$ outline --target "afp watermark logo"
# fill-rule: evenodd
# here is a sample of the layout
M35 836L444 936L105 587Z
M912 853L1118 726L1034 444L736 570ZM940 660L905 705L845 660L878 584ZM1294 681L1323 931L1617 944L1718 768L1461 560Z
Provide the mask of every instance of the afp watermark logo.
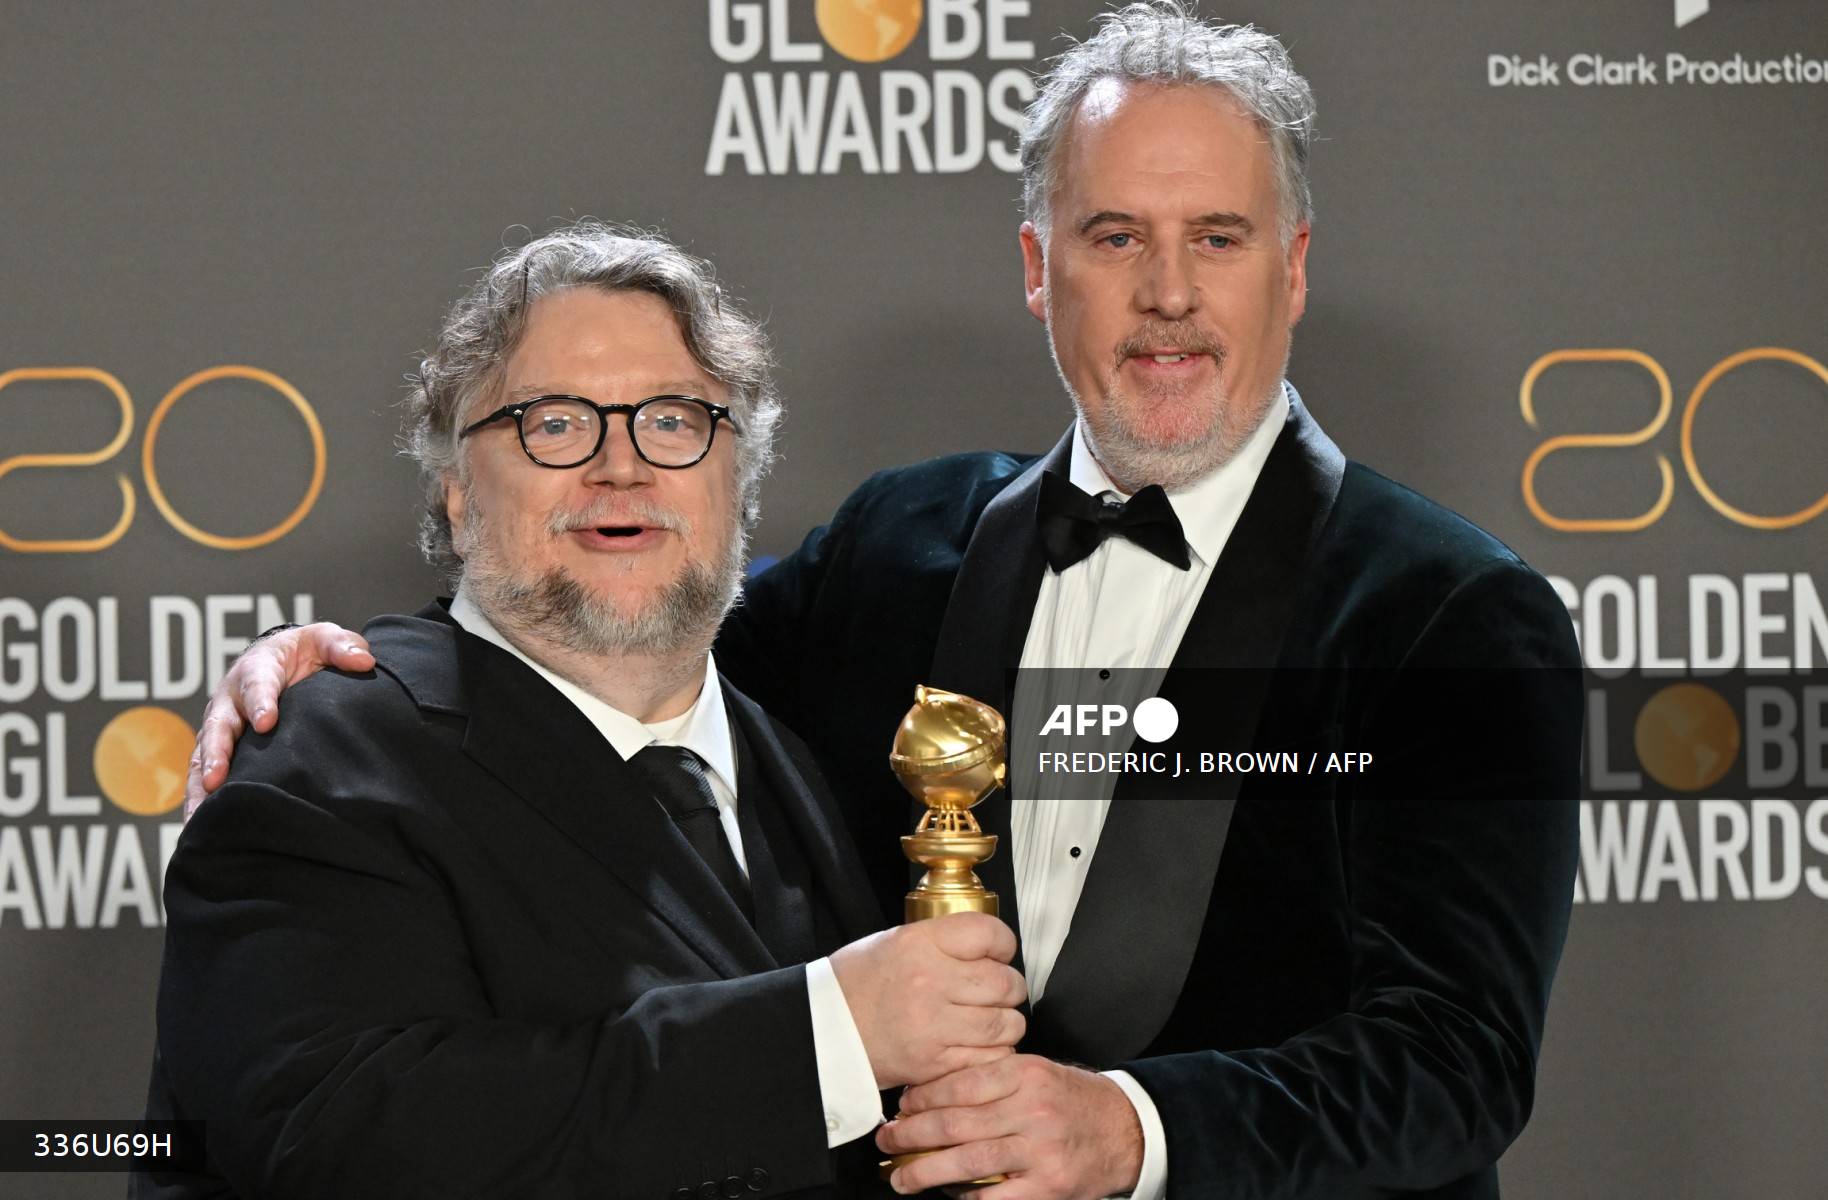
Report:
M1204 687L1183 688L1181 706L1160 693L1164 672L1139 669L1108 671L1033 669L1017 673L1011 763L1018 795L1038 799L1095 799L1124 776L1148 775L1170 780L1252 775L1321 778L1370 773L1375 756L1366 749L1345 749L1333 743L1265 747L1254 744L1254 712L1247 721L1220 699L1228 691L1264 678L1262 671L1208 672Z
M1034 89L1030 70L1036 51L1029 30L1031 0L818 0L811 6L786 0L709 0L708 44L719 60L736 68L723 76L704 164L705 175L949 174L971 171L987 163L1010 174L1019 170L1018 140Z
M1179 714L1172 702L1156 695L1141 701L1132 711L1123 704L1057 704L1039 731L1043 736L1053 734L1085 736L1094 732L1108 738L1127 725L1144 741L1159 744L1174 736L1179 727Z

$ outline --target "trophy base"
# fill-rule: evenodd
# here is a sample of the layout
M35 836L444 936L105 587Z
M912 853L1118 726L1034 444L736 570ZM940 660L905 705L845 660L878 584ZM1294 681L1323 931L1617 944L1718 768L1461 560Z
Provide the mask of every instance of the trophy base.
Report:
M896 1168L908 1165L918 1159L937 1152L936 1150L923 1150L897 1155L879 1162L879 1177L886 1182ZM959 1184L945 1185L949 1187L970 1187L987 1186L1008 1181L1006 1175L996 1174Z
M998 894L986 891L976 895L952 895L917 892L909 892L904 898L904 921L911 922L967 911L981 912L993 916L1000 916Z
M993 855L997 842L997 836L974 831L946 831L930 829L901 838L906 857L929 869L915 889L904 896L904 917L908 922L968 911L1000 915L997 895L985 888L971 869Z

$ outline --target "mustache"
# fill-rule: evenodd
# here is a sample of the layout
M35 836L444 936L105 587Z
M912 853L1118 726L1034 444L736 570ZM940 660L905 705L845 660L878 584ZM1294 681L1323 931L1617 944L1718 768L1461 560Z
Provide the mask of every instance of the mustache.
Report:
M623 497L601 500L581 510L557 510L549 517L547 531L554 536L577 530L613 527L644 526L681 534L690 532L689 523L676 511L647 501Z
M1139 327L1116 346L1115 357L1118 368L1129 358L1148 352L1158 352L1164 347L1180 353L1211 355L1217 364L1222 364L1225 356L1224 345L1213 335L1191 324L1153 321Z

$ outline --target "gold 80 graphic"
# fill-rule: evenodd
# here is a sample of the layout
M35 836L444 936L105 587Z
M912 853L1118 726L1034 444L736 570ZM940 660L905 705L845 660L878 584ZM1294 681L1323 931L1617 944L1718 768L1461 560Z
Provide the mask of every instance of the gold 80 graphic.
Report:
M1649 373L1658 386L1659 404L1654 419L1638 430L1619 433L1566 434L1548 438L1527 457L1522 472L1522 491L1529 512L1544 525L1560 531L1596 533L1636 532L1655 524L1667 512L1675 492L1674 470L1664 454L1655 456L1661 480L1658 499L1641 514L1618 517L1572 517L1550 512L1536 494L1535 475L1542 462L1557 451L1577 449L1611 449L1639 446L1651 441L1664 428L1673 407L1672 384L1666 371L1653 357L1635 349L1562 349L1540 356L1525 373L1520 388L1521 414L1532 429L1538 425L1532 394L1540 377L1552 367L1573 363L1620 362L1634 364ZM1828 511L1828 493L1796 512L1776 515L1755 514L1727 501L1709 484L1702 471L1695 446L1694 427L1696 414L1710 389L1729 372L1753 361L1778 361L1801 367L1828 385L1828 367L1804 353L1777 347L1757 347L1734 353L1714 365L1696 384L1685 406L1680 425L1680 451L1689 480L1708 505L1735 524L1759 530L1782 530L1802 525Z
M263 547L284 537L308 515L321 493L326 474L327 450L323 428L312 406L294 386L273 372L252 366L221 365L193 373L174 386L153 409L147 425L140 455L143 480L155 507L170 525L191 540L216 549L236 551ZM158 434L176 402L199 387L221 379L241 379L261 384L282 396L297 411L310 436L313 458L311 477L303 498L283 520L265 531L245 536L221 535L204 530L177 512L159 482L155 457ZM0 460L0 479L15 470L74 468L98 465L116 456L130 439L136 418L132 398L117 376L94 367L23 367L0 373L0 390L21 382L90 382L104 387L118 403L121 421L113 438L100 449L85 452L22 454ZM138 507L132 482L124 474L116 476L121 495L122 514L110 530L88 538L38 539L17 536L0 526L0 547L20 553L93 553L112 547L131 528Z

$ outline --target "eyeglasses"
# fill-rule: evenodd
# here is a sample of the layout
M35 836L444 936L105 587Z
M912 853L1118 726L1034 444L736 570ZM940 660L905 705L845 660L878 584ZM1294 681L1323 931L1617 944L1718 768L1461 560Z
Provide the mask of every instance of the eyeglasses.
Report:
M604 443L610 414L626 413L631 442L640 458L652 466L667 469L689 468L701 461L710 451L719 421L728 422L734 434L741 436L728 407L685 395L655 395L636 404L600 405L582 397L570 395L547 395L505 406L463 429L458 437L465 438L493 422L509 419L516 421L522 448L534 464L555 469L575 468L594 458Z

